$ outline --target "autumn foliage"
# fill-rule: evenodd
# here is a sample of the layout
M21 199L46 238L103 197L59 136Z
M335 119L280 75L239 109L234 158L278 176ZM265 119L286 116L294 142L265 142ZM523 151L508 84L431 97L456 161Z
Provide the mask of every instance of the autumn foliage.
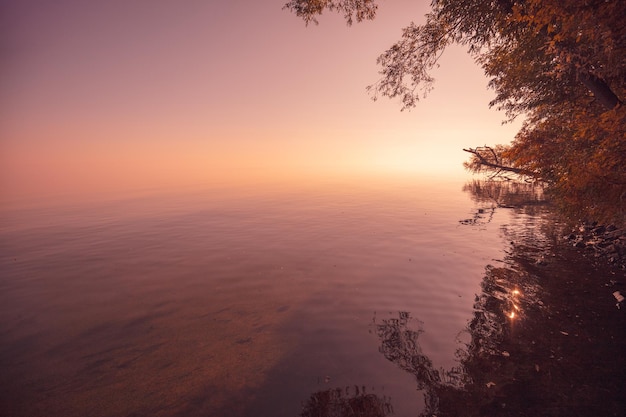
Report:
M618 1L534 1L515 4L511 19L531 31L539 48L534 54L536 61L525 60L521 69L510 67L513 57L491 55L483 58L485 71L492 79L491 83L499 94L494 104L503 107L511 115L524 114L527 120L511 145L500 149L502 158L512 166L545 183L555 199L568 214L587 218L624 223L626 196L626 109L622 102L626 89L626 30L622 20L626 14L626 3ZM511 99L506 93L517 88L525 91L522 97ZM532 81L533 75L542 82ZM528 67L535 66L541 71Z
M526 122L510 144L468 149L473 154L466 166L474 172L511 173L546 183L549 192L567 213L574 216L626 224L626 109L623 103L626 93L626 0L434 0L423 24L412 23L402 31L401 39L378 57L382 78L368 88L374 97L383 96L400 99L404 109L414 106L432 87L434 80L430 74L447 46L454 43L464 45L489 78L495 96L490 105L504 111L508 120L522 116ZM342 12L349 23L375 17L377 6L375 0L292 0L284 6L310 23L325 10Z

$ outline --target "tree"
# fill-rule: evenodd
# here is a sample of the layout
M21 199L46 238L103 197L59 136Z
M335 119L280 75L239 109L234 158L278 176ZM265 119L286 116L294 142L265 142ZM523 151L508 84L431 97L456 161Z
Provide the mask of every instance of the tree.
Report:
M525 117L525 123L511 145L465 149L473 154L466 166L472 171L511 172L544 182L563 205L571 212L625 223L626 181L626 111L623 101L626 94L626 26L622 23L626 12L626 2L622 0L433 0L424 24L412 23L402 30L401 38L378 57L381 78L367 88L375 99L381 96L401 99L403 109L411 108L432 89L434 80L430 73L447 47L454 43L465 46L490 79L489 85L496 93L490 105L506 112L507 122L519 116ZM348 24L375 17L377 6L374 0L291 0L284 6L308 22L315 22L325 10L343 13Z

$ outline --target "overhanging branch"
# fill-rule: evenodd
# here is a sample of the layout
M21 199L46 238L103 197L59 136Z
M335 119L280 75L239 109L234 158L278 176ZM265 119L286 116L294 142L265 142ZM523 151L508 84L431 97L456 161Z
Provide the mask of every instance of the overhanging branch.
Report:
M526 176L535 177L535 173L531 172L527 170L509 166L503 165L500 161L494 149L490 147L487 146L479 148L475 148L463 149L463 151L470 153L476 157L477 161L481 167L485 167L492 170L499 171L504 171ZM481 152L481 150L485 151L490 153L494 160L487 159Z

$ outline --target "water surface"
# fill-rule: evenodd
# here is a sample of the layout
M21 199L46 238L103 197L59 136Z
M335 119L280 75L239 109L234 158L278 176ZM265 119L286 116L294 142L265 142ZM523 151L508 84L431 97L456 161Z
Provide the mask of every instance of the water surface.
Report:
M412 358L427 358L429 370L459 367L459 350L470 343L467 327L474 316L487 264L502 266L512 234L526 229L533 216L512 210L489 211L494 206L463 191L463 181L437 184L414 180L282 187L203 188L98 202L5 208L2 220L0 298L2 350L2 398L5 416L180 416L315 415L311 405L326 402L326 415L340 415L339 404L361 405L376 415L417 415L428 406L428 390L389 348L391 339L413 343Z

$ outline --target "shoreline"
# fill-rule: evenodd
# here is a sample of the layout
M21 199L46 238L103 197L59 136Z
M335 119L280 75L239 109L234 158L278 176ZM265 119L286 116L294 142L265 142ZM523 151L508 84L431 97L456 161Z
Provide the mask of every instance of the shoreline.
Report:
M577 227L573 228L569 234L563 237L565 240L570 242L572 246L583 250L583 256L590 254L595 258L603 259L610 265L622 270L626 270L626 227L618 227L614 225L598 225L596 221L592 223L586 222Z
M537 245L533 233L511 242L511 250L503 267L487 267L480 295L476 297L475 316L469 326L472 339L462 363L468 381L461 390L449 385L437 387L436 394L439 401L439 415L491 416L534 415L561 417L574 415L586 417L623 415L626 404L623 394L626 390L626 358L622 353L626 347L624 303L616 299L615 292L626 293L626 277L621 263L623 258L624 229L588 224L565 236L563 230L551 229L547 246Z

